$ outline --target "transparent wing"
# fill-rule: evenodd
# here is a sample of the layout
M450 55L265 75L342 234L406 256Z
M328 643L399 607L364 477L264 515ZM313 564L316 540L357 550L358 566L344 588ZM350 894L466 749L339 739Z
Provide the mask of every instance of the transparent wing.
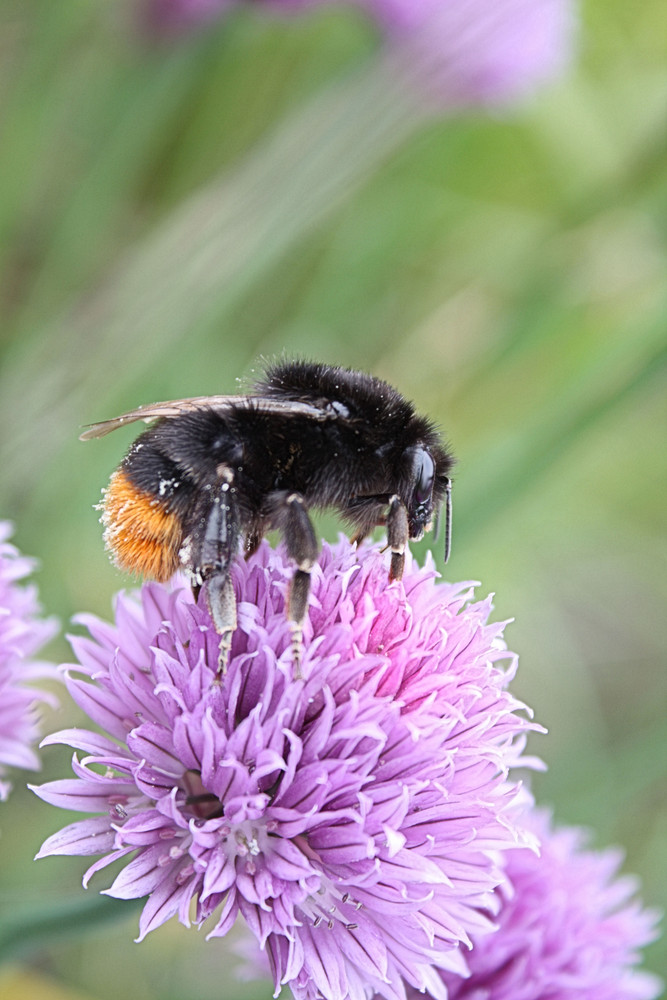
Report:
M288 415L301 415L320 420L330 419L331 413L305 402L275 399L259 396L220 396L195 397L144 405L119 416L87 426L80 436L83 441L101 437L124 425L139 421L149 422L161 418L171 418L200 409L212 409L219 412L254 409L262 413Z

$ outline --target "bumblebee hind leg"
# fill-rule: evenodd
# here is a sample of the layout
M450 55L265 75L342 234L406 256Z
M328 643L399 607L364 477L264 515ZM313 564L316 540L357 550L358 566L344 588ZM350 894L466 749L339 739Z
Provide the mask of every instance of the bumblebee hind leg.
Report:
M313 526L303 499L300 494L280 491L273 494L271 498L271 524L282 532L288 554L298 565L290 585L287 598L287 615L292 634L292 647L295 677L300 678L300 665L304 622L307 614L312 568L318 558L318 546Z
M227 573L215 572L206 582L206 602L217 632L220 636L219 647L218 674L225 674L232 643L232 637L237 627L236 600L231 578Z
M192 590L196 597L200 589L204 587L206 603L220 640L218 673L224 673L227 667L233 634L237 626L236 601L230 574L231 566L237 552L240 536L238 510L229 481L216 485L212 499L208 499L205 507L195 512L194 525L187 542L190 552L187 565L193 580Z

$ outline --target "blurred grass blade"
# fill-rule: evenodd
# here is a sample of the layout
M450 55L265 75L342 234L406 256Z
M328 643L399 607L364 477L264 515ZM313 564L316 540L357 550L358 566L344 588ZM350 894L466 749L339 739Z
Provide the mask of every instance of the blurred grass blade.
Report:
M224 175L191 198L119 264L114 274L82 304L23 342L0 379L0 420L16 425L15 415L23 410L27 388L33 401L30 414L17 426L4 461L12 462L14 485L20 492L35 476L35 461L46 461L61 440L90 413L84 413L83 399L97 399L101 410L114 393L120 360L124 372L139 375L187 336L190 350L196 350L199 333L214 314L218 322L284 252L308 234L377 168L424 120L414 98L381 60L370 69L327 90L282 123L268 140L262 142L230 175Z
M35 904L19 904L7 913L7 906L3 906L4 911L0 925L0 963L14 960L59 940L79 937L92 933L108 924L126 920L139 910L144 901L122 901L98 894L90 895L80 893L75 897L48 902L42 899Z
M601 338L597 349L558 392L545 399L540 410L533 415L530 426L504 441L495 439L486 452L469 460L462 491L466 498L458 504L456 531L457 545L465 545L526 494L537 484L541 476L581 440L588 430L645 389L661 374L664 378L667 362L667 349L664 338L663 311L646 327L614 330L615 340Z

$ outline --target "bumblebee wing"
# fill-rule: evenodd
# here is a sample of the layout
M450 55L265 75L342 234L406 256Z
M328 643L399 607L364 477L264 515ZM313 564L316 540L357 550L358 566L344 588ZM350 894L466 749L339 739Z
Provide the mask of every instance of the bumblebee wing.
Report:
M119 416L87 426L80 436L80 440L88 440L101 437L124 425L141 420L146 422L163 417L175 417L197 408L197 398L161 402L140 406L135 409ZM226 397L230 399L234 397Z
M120 427L138 421L148 422L161 418L172 418L200 409L212 409L222 412L236 410L255 409L261 413L287 415L299 415L306 416L319 420L329 419L331 415L326 411L306 402L275 399L259 396L219 396L195 397L144 405L119 416L86 426L79 439L84 441L102 437Z

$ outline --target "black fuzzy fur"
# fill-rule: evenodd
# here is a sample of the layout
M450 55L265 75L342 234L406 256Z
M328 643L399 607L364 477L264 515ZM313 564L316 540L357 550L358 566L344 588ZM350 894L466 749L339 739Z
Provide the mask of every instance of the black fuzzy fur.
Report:
M418 534L442 500L453 460L431 421L416 414L413 405L387 383L365 373L311 362L286 362L269 367L264 378L250 390L253 396L309 403L330 414L330 418L317 421L301 414L262 413L261 400L256 407L220 412L206 407L158 422L136 440L122 466L133 483L182 517L185 535L196 526L191 521L202 516L201 490L218 490L220 466L228 466L233 476L233 492L240 530L247 536L261 535L274 524L275 493L299 493L307 509L333 507L363 535L377 525L390 497L396 493L408 511L411 537ZM414 508L414 453L420 447L429 453L435 465L433 492L429 505L417 521Z
M271 365L246 397L208 397L152 405L95 426L86 436L99 436L129 420L153 419L157 421L135 441L120 466L128 480L155 505L177 516L180 528L178 562L190 575L195 593L206 584L206 599L220 636L220 670L224 670L237 620L229 570L242 540L247 555L254 550L268 529L278 528L297 567L286 605L292 626L295 663L298 671L302 625L306 615L311 569L317 555L317 544L308 509L333 507L353 526L359 540L380 524L386 524L391 557L390 579L401 578L407 540L420 538L447 495L453 459L432 422L416 413L412 404L390 385L366 373L309 362L295 361Z

